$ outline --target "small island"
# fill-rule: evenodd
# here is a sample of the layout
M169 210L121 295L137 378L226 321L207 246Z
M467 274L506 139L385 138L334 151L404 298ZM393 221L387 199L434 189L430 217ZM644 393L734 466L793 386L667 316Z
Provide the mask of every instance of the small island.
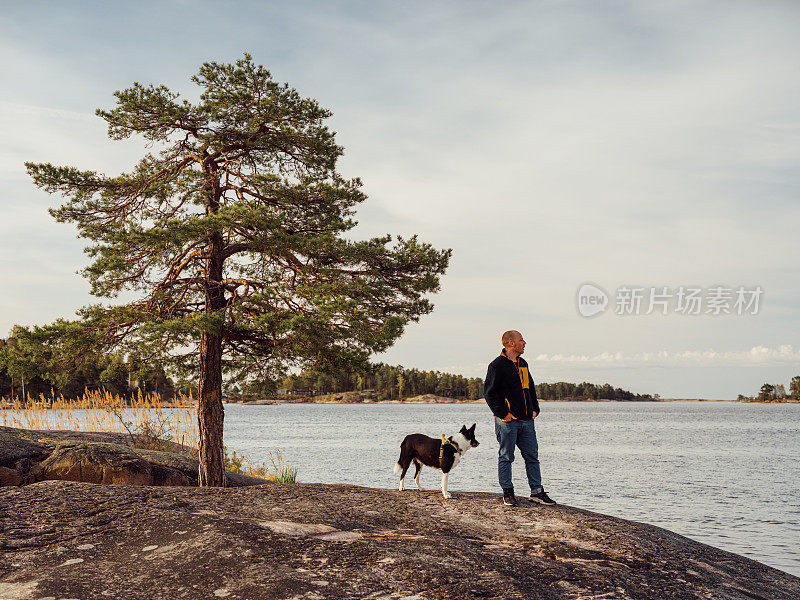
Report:
M796 403L800 402L800 375L792 378L789 385L789 392L787 393L783 384L776 384L764 383L760 389L759 393L754 396L738 395L737 400L741 402L783 403Z

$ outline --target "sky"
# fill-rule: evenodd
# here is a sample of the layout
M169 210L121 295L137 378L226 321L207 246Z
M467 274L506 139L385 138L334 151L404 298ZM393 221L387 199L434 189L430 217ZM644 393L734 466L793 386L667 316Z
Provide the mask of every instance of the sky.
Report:
M800 234L800 4L793 2L683 1L397 2L210 2L189 0L127 3L34 1L6 4L0 18L0 163L0 337L15 325L45 324L96 300L77 271L88 263L73 225L57 224L46 210L61 203L35 187L25 172L23 161L70 165L111 174L129 169L145 150L142 140L111 141L94 109L113 107L113 92L137 82L163 84L192 98L198 93L190 78L204 61L232 62L248 52L274 76L334 112L328 123L345 151L338 168L346 177L361 177L369 199L359 208L354 235L411 234L454 253L432 313L411 326L394 346L375 360L483 377L506 329L522 331L535 380L603 383L664 397L729 399L756 394L764 382L787 384L800 370ZM604 311L587 318L589 296L606 299Z

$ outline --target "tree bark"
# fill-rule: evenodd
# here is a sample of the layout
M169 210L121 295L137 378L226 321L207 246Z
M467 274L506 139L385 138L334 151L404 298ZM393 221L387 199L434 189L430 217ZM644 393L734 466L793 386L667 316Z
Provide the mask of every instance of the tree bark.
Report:
M199 445L199 472L198 481L200 486L226 486L226 480L223 459L223 432L224 412L222 401L222 329L206 330L201 334L200 353L200 373L198 407ZM222 280L224 259L222 234L215 232L209 236L208 251L205 268L205 312L208 317L217 316L225 307L224 289L221 284ZM209 161L206 174L209 191L206 214L216 213L219 208L220 192L215 163Z
M215 486L224 487L226 483L223 460L223 434L224 412L222 403L221 350L221 338L218 334L202 333L200 355L201 362L200 383L200 392L198 402L199 452L199 470L198 481L200 486Z

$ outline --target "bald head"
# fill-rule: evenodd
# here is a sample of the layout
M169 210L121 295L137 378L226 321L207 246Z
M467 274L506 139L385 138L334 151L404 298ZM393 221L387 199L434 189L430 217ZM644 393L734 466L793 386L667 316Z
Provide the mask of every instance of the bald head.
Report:
M526 343L523 338L522 334L518 331L514 330L510 330L505 332L502 336L501 341L503 345L506 356L512 360L516 361L517 357L524 353Z

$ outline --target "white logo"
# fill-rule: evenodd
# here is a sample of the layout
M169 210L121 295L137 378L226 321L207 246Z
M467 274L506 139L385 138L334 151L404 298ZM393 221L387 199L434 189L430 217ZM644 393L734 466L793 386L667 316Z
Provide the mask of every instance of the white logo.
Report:
M576 299L578 312L582 316L588 318L595 316L603 312L607 309L609 302L609 296L602 288L590 283L584 283L578 290Z

